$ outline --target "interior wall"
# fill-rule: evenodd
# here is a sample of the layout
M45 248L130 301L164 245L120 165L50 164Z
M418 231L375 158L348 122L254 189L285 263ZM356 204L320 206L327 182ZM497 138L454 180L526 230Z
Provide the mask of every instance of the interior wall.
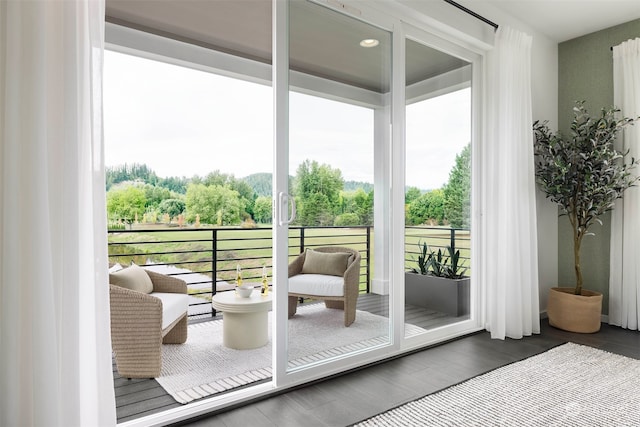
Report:
M629 22L561 43L558 48L559 80L558 103L559 114L558 118L559 128L563 133L568 134L573 116L572 109L575 101L584 100L588 109L593 113L597 113L602 108L607 108L613 105L613 67L611 47L629 39L640 37L640 19ZM610 214L603 216L603 226L595 225L592 230L596 235L584 238L582 246L581 261L584 279L584 287L604 293L603 313L608 314L609 247L610 241ZM558 242L559 264L558 280L560 284L571 286L575 284L573 261L572 231L567 218L562 216L558 224Z

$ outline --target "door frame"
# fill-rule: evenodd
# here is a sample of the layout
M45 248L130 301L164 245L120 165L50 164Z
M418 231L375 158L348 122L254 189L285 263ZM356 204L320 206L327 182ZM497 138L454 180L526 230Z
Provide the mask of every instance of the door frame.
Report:
M387 256L373 261L377 272L384 271L379 277L381 287L389 287L390 299L391 342L385 346L347 355L343 358L296 372L287 372L287 301L286 288L288 264L288 227L274 227L274 278L273 381L207 399L129 422L133 425L163 424L178 421L270 394L275 390L280 390L363 366L425 346L483 329L482 284L479 279L483 260L480 251L481 231L480 190L481 146L484 66L483 55L491 46L492 37L482 35L465 37L433 18L416 17L416 12L403 6L377 2L368 4L355 0L310 0L323 6L390 31L392 36L392 86L391 104L375 109L375 134L382 142L376 143L375 168L382 170L382 178L375 181L375 213L390 218L389 228L375 231L375 244L392 248ZM472 131L473 168L472 189L472 225L475 237L472 241L472 261L475 273L472 282L472 315L470 320L419 336L404 339L404 259L398 254L404 254L404 125L405 92L404 75L405 63L404 40L406 36L472 62ZM253 63L218 52L110 23L106 23L106 47L112 50L179 65L235 76L242 74L249 80L267 85L274 82L274 203L279 192L288 190L287 176L275 171L288 169L288 94L290 81L288 59L288 0L273 0L273 65ZM466 25L467 18L455 17L460 25ZM393 123L384 123L390 113ZM292 72L291 79L303 79ZM278 213L274 204L274 222ZM390 162L384 160L386 156L391 156ZM468 20L471 27L476 21Z

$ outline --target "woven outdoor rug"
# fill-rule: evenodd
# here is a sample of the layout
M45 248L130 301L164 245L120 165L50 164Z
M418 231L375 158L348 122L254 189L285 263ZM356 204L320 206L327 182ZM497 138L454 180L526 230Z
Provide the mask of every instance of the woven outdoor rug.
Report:
M582 426L586 427L603 426L619 427L624 426L640 426L640 360L633 359L584 346L568 343L543 353L498 369L367 419L355 426L518 426Z
M185 403L259 381L272 378L272 353L271 338L266 346L250 350L235 350L222 346L223 329L222 320L189 325L187 343L180 345L162 345L162 365L161 376L155 379L179 403ZM388 318L357 310L356 321L345 329L343 311L325 308L324 303L298 307L297 314L289 320L289 366L293 367L318 361L388 342ZM406 331L410 335L425 332L422 328L412 325L406 325ZM271 335L271 312L269 312L269 338Z

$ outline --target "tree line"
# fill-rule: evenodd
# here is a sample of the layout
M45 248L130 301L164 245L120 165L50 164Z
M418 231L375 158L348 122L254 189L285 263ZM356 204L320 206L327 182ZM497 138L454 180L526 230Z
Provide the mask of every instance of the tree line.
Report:
M132 223L136 221L148 223L177 221L182 224L235 225L270 224L272 220L271 173L254 174L242 179L216 171L202 177L196 175L191 178L179 177L160 178L145 164L126 164L106 169L107 209L110 223ZM295 176L289 178L290 185L289 192L295 199L298 213L294 224L305 226L338 226L371 225L373 221L373 184L344 180L340 170L313 160L306 160L298 166ZM405 196L406 208L406 221L408 225L429 224L448 224L457 228L469 227L470 167L470 153L468 145L456 158L456 163L450 174L448 183L441 189L423 191L415 187L407 188Z
M415 187L407 188L405 194L405 221L407 225L419 225L423 224L436 225L448 224L453 228L470 228L471 173L471 152L470 147L468 143L456 157L454 165L449 174L448 182L440 189L435 189L424 192Z

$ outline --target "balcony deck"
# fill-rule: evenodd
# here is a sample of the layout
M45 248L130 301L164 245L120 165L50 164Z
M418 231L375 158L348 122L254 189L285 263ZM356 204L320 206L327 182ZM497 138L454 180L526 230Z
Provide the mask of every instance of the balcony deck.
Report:
M153 379L133 379L129 380L118 375L114 364L113 370L117 417L119 423L181 406ZM430 329L455 322L460 319L439 313L426 311L422 308L407 305L405 309L407 322L425 329ZM383 296L372 294L361 294L358 299L358 309L382 316L388 316L388 310L381 310L381 307L388 307L388 296Z

